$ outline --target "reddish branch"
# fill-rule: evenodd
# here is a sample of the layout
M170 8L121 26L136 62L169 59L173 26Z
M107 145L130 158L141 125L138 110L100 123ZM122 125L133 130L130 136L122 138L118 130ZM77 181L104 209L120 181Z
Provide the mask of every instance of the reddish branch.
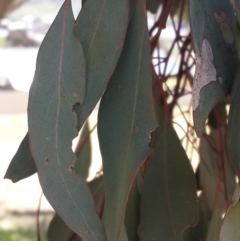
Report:
M158 29L158 30L155 36L152 37L150 42L151 46L151 50L153 53L153 51L157 45L158 44L158 40L161 34L161 32L166 26L166 22L171 10L171 8L172 0L165 0L163 4L162 10L160 15L158 19L150 30L149 33L150 37L151 36L153 32L157 27Z

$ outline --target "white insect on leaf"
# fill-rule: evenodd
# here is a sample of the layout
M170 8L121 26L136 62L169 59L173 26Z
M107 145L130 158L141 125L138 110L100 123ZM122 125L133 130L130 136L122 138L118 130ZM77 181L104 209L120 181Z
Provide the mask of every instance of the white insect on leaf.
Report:
M200 98L200 92L203 86L207 85L208 84L213 81L217 81L217 73L215 67L213 63L213 56L212 49L208 41L209 40L204 39L202 43L201 57L200 55L199 57L197 53L196 56L196 70L194 78L193 89L193 111L194 109L195 111L199 104Z

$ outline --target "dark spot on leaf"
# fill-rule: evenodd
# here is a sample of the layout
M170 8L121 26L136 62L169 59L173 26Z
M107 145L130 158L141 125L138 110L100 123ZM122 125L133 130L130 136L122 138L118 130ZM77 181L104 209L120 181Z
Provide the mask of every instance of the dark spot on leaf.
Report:
M72 164L68 169L69 172L72 173L74 172L74 165Z
M44 159L44 163L45 165L49 164L49 159L47 158Z
M61 97L66 98L66 96L64 95Z
M222 11L219 15L216 13L214 13L215 20L220 24L224 24L222 23L228 24L229 21L227 15L223 12Z

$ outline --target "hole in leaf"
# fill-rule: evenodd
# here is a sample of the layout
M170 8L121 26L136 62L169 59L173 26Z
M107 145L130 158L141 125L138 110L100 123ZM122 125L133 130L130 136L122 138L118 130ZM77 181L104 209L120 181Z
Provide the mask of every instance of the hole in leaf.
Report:
M73 111L76 113L76 110L79 106L80 108L80 103L77 103L73 105L72 110Z
M72 173L74 172L74 164L72 164L68 169L69 172Z
M44 163L45 165L49 164L49 159L47 158L44 159Z

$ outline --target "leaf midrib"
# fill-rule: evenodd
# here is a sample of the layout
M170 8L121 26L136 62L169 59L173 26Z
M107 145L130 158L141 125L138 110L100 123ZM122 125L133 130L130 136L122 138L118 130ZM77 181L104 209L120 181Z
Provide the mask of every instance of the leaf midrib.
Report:
M71 1L67 0L66 3L66 7L65 7L63 23L62 38L61 45L60 58L58 76L58 100L56 116L56 130L55 135L56 153L57 162L59 167L59 172L61 176L64 186L68 194L77 210L78 210L85 221L87 227L90 232L91 230L91 232L96 239L97 241L97 238L94 233L89 226L87 221L85 218L85 217L72 196L68 188L64 178L61 166L58 149L59 149L58 140L59 140L58 136L59 124L59 117L61 100L60 96L61 92L61 84L62 76L63 60L65 43L64 39L66 31L66 20L69 7L71 7Z

